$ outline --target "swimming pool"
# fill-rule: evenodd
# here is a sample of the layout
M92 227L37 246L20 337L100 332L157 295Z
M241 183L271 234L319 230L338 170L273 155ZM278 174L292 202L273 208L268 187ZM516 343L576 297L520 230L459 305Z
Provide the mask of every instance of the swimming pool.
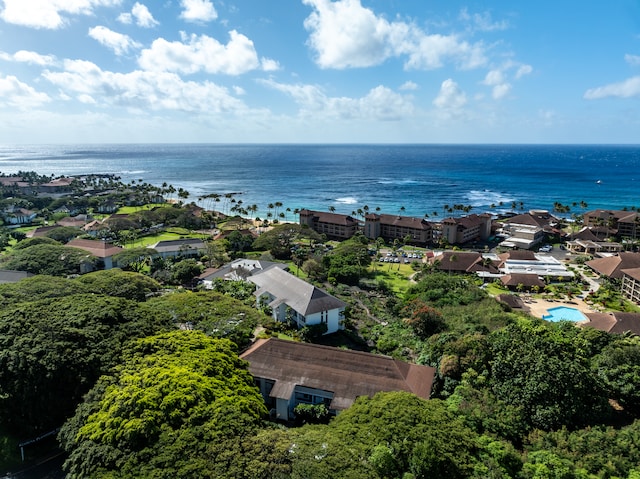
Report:
M547 309L547 315L543 315L542 319L553 322L563 321L561 320L576 322L585 321L588 319L580 311L574 308L562 306Z

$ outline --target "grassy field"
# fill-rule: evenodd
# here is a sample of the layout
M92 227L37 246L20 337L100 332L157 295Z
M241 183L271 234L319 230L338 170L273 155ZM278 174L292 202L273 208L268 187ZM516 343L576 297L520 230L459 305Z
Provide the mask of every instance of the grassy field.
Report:
M410 286L411 282L410 278L415 272L410 264L397 263L376 263L371 265L370 271L376 281L384 281L391 289L395 293L402 296Z
M171 205L165 204L146 204L142 206L123 206L118 209L116 214L130 214L144 210L149 210L158 207L171 207Z

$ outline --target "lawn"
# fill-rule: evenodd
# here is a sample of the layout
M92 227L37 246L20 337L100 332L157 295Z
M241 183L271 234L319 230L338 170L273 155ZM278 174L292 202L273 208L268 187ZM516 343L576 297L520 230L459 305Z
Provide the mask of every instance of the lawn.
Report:
M410 264L396 263L374 263L370 268L370 273L376 281L384 281L395 294L402 296L410 286L411 282L410 278L415 272Z
M130 214L144 210L150 210L157 207L171 207L170 205L164 204L146 204L142 206L123 206L118 209L117 214Z

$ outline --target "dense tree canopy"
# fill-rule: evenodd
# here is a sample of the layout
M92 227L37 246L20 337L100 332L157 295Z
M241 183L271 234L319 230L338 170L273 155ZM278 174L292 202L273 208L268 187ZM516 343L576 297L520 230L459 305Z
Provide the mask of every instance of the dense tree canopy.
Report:
M56 244L36 244L25 248L16 249L0 257L0 268L14 270L25 271L34 274L44 274L56 276L64 276L74 274L80 274L84 268L91 270L97 265L98 259L85 251L79 249Z
M259 250L269 250L275 258L283 259L287 259L291 258L291 251L296 241L319 241L321 237L318 233L308 227L292 223L287 223L275 226L270 230L261 234L253 243L253 247Z
M232 342L210 338L197 331L176 331L138 340L125 352L121 366L111 376L103 377L72 420L68 421L60 435L63 445L71 454L65 466L71 479L155 477L172 478L216 478L207 462L216 460L215 453L217 445L230 439L238 440L256 428L267 411L245 363L233 352Z
M229 339L241 347L245 346L252 336L254 329L264 315L253 307L246 306L239 301L223 294L211 291L191 292L186 292L175 292L151 299L141 307L146 309L153 315L164 320L172 320L183 325L183 327L201 330L211 336Z
M115 269L97 271L80 276L75 281L85 286L89 292L125 298L140 302L145 301L147 297L161 290L161 285L150 277L140 274L121 270Z
M72 412L84 393L91 388L99 376L117 364L123 346L129 339L148 335L175 326L171 318L155 317L138 308L136 302L93 294L76 294L68 296L18 303L0 310L0 421L7 427L27 437L59 426Z
M531 428L550 430L563 426L577 427L602 418L607 410L607 395L590 370L589 344L585 340L580 329L569 323L548 324L540 320L527 320L523 319L493 333L491 340L493 352L490 386L498 398L521 409Z

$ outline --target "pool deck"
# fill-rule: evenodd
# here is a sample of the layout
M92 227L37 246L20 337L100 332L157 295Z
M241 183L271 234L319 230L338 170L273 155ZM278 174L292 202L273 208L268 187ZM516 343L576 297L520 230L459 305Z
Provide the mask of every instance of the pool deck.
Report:
M551 301L535 298L530 302L525 304L525 310L528 310L529 314L539 318L548 315L548 309L561 306L571 307L578 310L584 314L598 312L598 311L577 297L570 300L572 302L562 301Z

